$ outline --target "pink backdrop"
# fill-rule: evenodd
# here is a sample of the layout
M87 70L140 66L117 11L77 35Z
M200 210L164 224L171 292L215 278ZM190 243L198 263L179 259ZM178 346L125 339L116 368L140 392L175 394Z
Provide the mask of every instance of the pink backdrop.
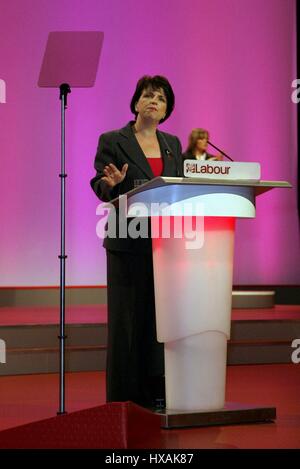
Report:
M175 114L160 128L180 136L184 148L191 128L200 126L210 129L212 140L238 161L257 161L261 163L263 180L289 180L294 186L294 190L275 190L260 197L257 204L257 220L238 221L236 240L234 284L300 284L299 232L296 203L297 165L296 114L298 106L291 101L291 84L296 75L295 0L156 0L151 3L144 0L0 0L0 78L6 82L6 103L0 103L0 152L1 156L0 189L1 200L0 263L0 286L55 285L59 284L59 198L60 104L57 90L37 88L37 82L48 33L61 30L102 30L105 36L95 88L71 90L67 115L67 284L72 285L106 284L105 253L96 234L96 199L89 186L89 180L94 175L93 162L99 133L122 126L130 119L129 102L137 80L143 74L164 74L171 80L176 96Z

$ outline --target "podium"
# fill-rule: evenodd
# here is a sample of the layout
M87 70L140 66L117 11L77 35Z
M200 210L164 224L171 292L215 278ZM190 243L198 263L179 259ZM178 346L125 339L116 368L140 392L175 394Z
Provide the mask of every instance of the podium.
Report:
M110 202L125 209L127 217L151 217L151 224L157 332L157 340L164 343L165 358L166 409L161 410L162 426L166 428L190 426L268 421L276 419L276 409L272 407L255 407L225 402L227 341L230 337L233 266L235 218L254 218L256 197L270 189L292 187L288 182L266 181L236 181L190 178L157 177Z

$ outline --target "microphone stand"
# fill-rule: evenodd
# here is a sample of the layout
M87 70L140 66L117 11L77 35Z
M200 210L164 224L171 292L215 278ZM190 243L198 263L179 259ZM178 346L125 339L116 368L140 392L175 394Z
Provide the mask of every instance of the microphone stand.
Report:
M223 155L229 159L229 160L233 161L235 161L224 152L209 141L208 140L208 144L214 148L218 151Z
M61 172L59 175L61 182L61 238L60 240L61 244L60 255L58 256L60 260L60 333L58 337L60 346L59 389L59 410L56 415L66 414L65 407L65 341L67 337L65 334L65 262L67 257L65 254L65 182L67 175L65 172L65 110L67 107L67 96L71 91L70 86L65 83L60 85L61 115Z

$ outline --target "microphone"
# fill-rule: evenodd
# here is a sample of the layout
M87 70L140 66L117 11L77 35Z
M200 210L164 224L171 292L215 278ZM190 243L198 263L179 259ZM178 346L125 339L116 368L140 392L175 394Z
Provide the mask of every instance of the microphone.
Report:
M209 141L208 140L208 144L214 148L218 151L223 155L229 159L229 160L233 162L234 160L224 152L216 146Z

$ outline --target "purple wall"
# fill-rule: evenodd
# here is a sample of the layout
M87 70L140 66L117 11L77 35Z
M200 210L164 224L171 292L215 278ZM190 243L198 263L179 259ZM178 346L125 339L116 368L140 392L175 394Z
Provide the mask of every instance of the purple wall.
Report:
M105 253L95 231L98 219L95 212L97 201L89 186L89 179L94 175L93 162L99 133L121 126L131 119L129 104L137 79L144 74L164 74L171 80L176 96L176 108L174 114L160 129L179 135L185 148L189 131L198 125L209 129L214 142L238 161L257 161L261 163L263 180L289 180L294 186L293 190L274 190L257 199L257 219L237 221L234 284L300 284L299 232L296 205L297 159L296 120L297 105L291 102L291 84L296 75L295 0L157 0L151 3L145 0L0 0L0 78L6 82L6 103L0 103L0 152L1 156L0 189L1 200L0 261L0 286L15 285L57 285L59 281L59 150L60 103L57 90L37 88L40 67L49 31L63 30L101 30L105 36L95 88L71 90L67 115L67 283L71 285L106 284Z

